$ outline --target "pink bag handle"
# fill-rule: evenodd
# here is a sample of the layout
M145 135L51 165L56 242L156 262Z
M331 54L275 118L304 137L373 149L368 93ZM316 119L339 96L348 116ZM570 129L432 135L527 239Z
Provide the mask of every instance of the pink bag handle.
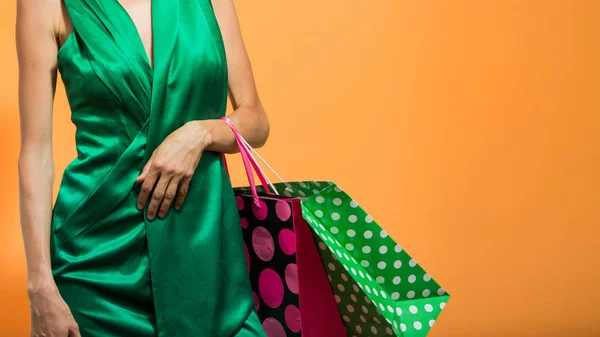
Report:
M259 201L254 176L252 169L255 171L267 193L272 194L269 188L266 180L256 161L243 141L239 132L228 117L226 116L221 118L229 125L233 132L239 149L248 179L252 195L253 195L254 202L257 207L262 207ZM229 177L229 172L224 152L222 155L222 159L223 159L226 171Z
M237 129L233 124L227 116L221 118L228 124L234 133L241 155L247 159L254 169L261 182L264 186L268 194L272 194L268 187L267 180L254 157L252 155L250 151L249 145L246 143ZM249 177L249 181L254 182L254 180ZM248 175L248 167L246 165L247 171Z

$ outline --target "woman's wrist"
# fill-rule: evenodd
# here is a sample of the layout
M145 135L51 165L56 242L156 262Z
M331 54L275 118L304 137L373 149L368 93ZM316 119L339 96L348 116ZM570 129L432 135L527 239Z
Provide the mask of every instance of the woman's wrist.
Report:
M194 137L197 141L197 145L204 151L209 149L213 145L214 139L213 131L209 122L209 120L193 120L187 123L192 127L193 131Z
M192 123L195 136L203 150L226 153L235 153L239 151L235 136L227 122L221 119L210 119L206 120L194 120L187 123ZM270 129L269 122L261 108L240 107L228 116L239 132L243 134L246 141L254 148L259 148L263 146L269 135ZM243 116L243 120L239 119Z
M227 153L233 151L237 147L234 136L226 122L220 119L212 119L208 120L195 120L188 123L194 123L195 134L196 132L199 142L199 146L201 146L203 150L210 151L223 152ZM223 138L230 136L231 140ZM231 146L226 144L231 143Z
M37 267L32 270L28 271L27 290L29 294L33 294L50 290L54 289L56 286L50 266L44 266L46 265Z

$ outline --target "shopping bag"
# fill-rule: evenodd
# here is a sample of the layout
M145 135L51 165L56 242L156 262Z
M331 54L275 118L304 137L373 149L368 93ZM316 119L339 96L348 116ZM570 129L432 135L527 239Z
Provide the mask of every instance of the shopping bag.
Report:
M228 120L236 136L250 185L234 189L242 221L251 281L254 290L257 310L269 337L290 336L299 332L303 337L356 336L388 336L425 337L451 296L352 198L332 181L310 181L271 183L253 155L270 167L262 158L239 134ZM297 267L296 274L287 270L295 257ZM254 183L252 168L263 184L258 186ZM284 219L292 219L292 227L283 225ZM311 254L313 259L302 260L303 256ZM297 255L290 254L295 243ZM288 308L298 302L293 312ZM292 303L284 307L273 304ZM299 280L296 285L291 274ZM303 303L304 296L310 301ZM332 332L323 330L333 327ZM315 257L318 252L319 262ZM324 273L327 283L325 288Z
M239 211L249 275L254 297L256 310L266 332L269 337L299 336L308 337L343 337L347 336L345 327L340 317L333 292L309 225L303 218L299 199L269 195L259 191L258 196L259 208L254 202L254 196L247 190L235 189L236 199Z

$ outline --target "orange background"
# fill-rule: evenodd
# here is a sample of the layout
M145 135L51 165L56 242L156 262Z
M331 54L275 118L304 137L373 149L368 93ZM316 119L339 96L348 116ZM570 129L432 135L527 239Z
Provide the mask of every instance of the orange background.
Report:
M453 297L432 330L430 337L507 336L600 336L600 313L598 211L600 180L600 127L598 91L600 87L600 50L598 46L600 2L592 0L546 0L328 1L313 0L293 1L236 1L245 42L252 61L259 92L272 123L272 136L261 152L286 180L332 179L345 188ZM1 58L0 140L2 145L0 236L0 323L2 336L26 336L29 324L25 260L19 222L17 162L19 147L17 96L17 67L14 45L15 1L0 2L0 42L5 48ZM57 189L65 164L75 157L74 133L64 92L60 82L56 100L54 141ZM237 157L230 160L236 185L246 183Z

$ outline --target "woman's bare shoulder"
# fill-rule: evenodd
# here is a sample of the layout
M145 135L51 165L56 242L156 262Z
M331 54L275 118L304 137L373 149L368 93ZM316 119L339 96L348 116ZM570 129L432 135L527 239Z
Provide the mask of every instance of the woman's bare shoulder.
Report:
M20 40L23 44L27 41L33 41L50 38L56 42L57 49L60 45L60 42L66 38L70 32L71 26L64 4L64 0L17 0L17 15L16 19L17 35L17 45Z

